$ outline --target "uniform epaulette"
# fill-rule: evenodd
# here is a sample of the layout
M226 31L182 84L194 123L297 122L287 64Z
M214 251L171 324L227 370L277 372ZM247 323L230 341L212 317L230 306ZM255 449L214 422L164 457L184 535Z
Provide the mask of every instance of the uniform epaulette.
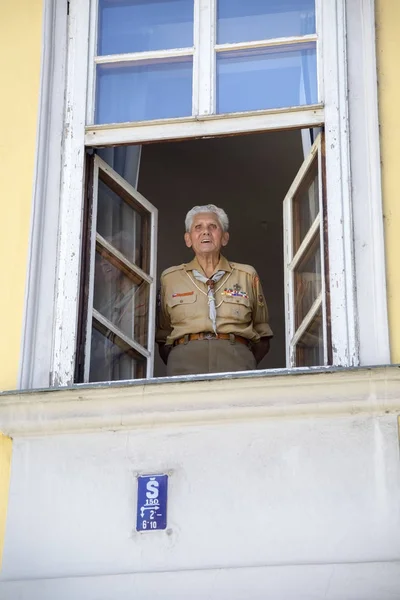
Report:
M182 270L184 269L184 264L179 265L173 266L165 270L161 273L161 278L175 271Z
M243 271L251 275L255 274L256 271L255 270L253 266L245 264L230 262L231 267L236 269L240 271Z

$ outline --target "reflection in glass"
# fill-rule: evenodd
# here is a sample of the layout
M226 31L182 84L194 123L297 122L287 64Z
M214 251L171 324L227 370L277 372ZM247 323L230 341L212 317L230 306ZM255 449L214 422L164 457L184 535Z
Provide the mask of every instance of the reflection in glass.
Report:
M141 150L141 145L135 145L133 146L110 146L97 149L96 154L101 158L114 170L134 188L136 189L139 169Z
M147 319L149 300L149 285L145 282L138 283L137 277L129 276L116 266L114 257L107 257L96 251L95 262L95 273L93 307L103 316L127 336L145 347L147 346Z
M217 113L225 113L297 106L316 103L318 99L317 93L316 51L314 42L296 45L296 49L291 45L264 49L223 52L217 53Z
M107 185L103 180L99 178L98 185L98 196L97 229L98 233L115 248L121 252L128 260L145 270L145 266L143 263L144 254L142 230L144 222L148 217L140 214L127 202ZM102 176L101 170L99 175Z
M217 9L217 44L262 40L282 37L299 36L315 33L315 0L218 0Z
M295 327L297 329L310 309L313 303L317 298L322 289L321 270L321 254L319 244L319 236L316 241L303 257L297 266L294 273L294 287L295 309Z
M89 379L91 382L102 381L113 381L140 378L145 376L145 360L138 360L137 356L124 342L109 331L105 331L101 325L94 321L92 329L91 346L91 355Z
M96 109L95 124L128 122L190 116L192 112L192 57L165 60L140 62L131 62L122 64L102 64L97 66L97 78Z
M322 321L322 313L319 311L299 341L296 346L296 365L307 366L320 366L324 364L323 332Z
M318 163L315 159L311 170L293 199L293 245L294 253L297 251L307 233L314 222L319 212L318 166Z
M193 45L193 0L126 0L122 1L108 0L99 0L98 55L105 55L190 47Z

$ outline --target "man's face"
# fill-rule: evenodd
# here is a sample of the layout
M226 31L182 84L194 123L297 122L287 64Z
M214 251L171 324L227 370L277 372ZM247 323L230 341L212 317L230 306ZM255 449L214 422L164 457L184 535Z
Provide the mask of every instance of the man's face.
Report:
M220 248L228 243L229 237L229 233L223 231L220 223L215 213L198 213L194 218L190 232L185 233L185 240L187 247L192 248L196 255L217 254L220 252Z

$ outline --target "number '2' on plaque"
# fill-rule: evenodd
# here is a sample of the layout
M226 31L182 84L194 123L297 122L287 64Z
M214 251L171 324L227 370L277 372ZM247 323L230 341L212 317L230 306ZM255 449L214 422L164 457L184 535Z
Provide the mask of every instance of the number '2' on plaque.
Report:
M153 531L166 529L167 525L167 503L168 475L162 474L154 475L138 476L138 493L137 514L136 531Z

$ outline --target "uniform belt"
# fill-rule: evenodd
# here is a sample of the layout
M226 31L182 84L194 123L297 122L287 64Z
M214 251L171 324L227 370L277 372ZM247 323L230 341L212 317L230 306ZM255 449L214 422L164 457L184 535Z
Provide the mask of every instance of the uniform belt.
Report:
M173 345L183 344L189 342L189 341L202 340L220 339L225 340L231 340L250 346L250 341L243 337L234 334L230 334L206 332L202 332L194 334L188 334L182 337L175 340Z

